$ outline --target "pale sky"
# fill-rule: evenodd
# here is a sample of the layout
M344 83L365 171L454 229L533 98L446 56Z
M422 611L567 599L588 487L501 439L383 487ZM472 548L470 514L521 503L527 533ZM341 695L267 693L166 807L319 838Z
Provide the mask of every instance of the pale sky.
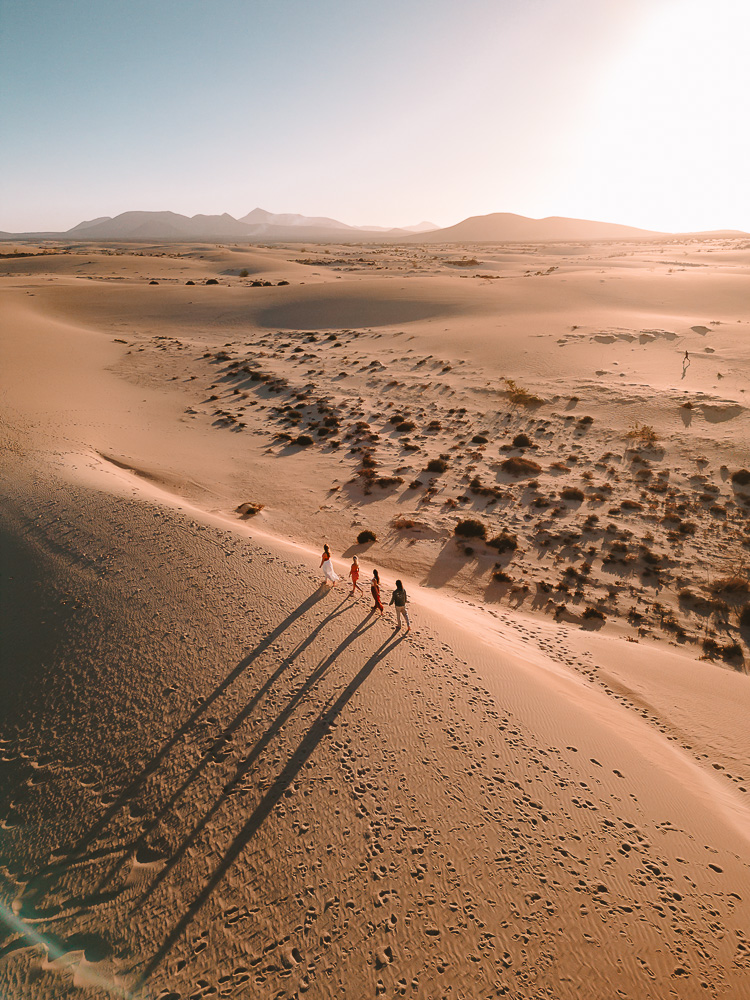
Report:
M489 212L573 216L674 232L723 228L750 230L750 0L208 0L0 0L0 231L64 230L84 220L134 209L242 216L254 208L332 217L354 225L406 226L426 219L443 226Z

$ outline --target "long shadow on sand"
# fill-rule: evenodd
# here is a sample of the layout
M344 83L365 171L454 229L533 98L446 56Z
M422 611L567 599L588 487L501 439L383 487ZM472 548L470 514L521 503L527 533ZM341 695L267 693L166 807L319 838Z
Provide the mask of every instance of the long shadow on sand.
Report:
M141 906L166 878L224 803L227 797L235 791L258 758L275 736L277 736L296 708L322 678L343 651L376 622L369 614L365 619L358 623L355 627L329 655L325 656L303 683L298 687L285 706L243 760L238 763L234 776L224 787L221 795L180 846L170 857L167 863L144 893Z
M328 591L322 587L308 597L263 639L238 663L205 700L198 705L161 748L126 786L98 820L62 858L38 871L27 884L25 893L41 900L49 884L73 862L82 858L120 810L126 807L187 733L258 657L262 655L287 629L316 605ZM266 681L240 715L247 715L304 648L343 607L343 601L312 632ZM232 734L234 722L217 739L209 752L215 753ZM116 853L123 851L133 855L144 838L143 833L136 842L117 846ZM94 893L95 897L120 864L121 859L99 883ZM174 801L197 775L202 763L170 800ZM101 855L99 850L87 856L93 859ZM34 916L45 915L35 908ZM76 901L80 906L91 900ZM155 822L150 824L149 829L155 827ZM243 719L235 720L238 726Z
M334 701L330 699L291 754L288 761L232 842L221 860L199 893L140 974L136 989L144 985L188 927L273 810L328 732L331 726L380 661L392 651L403 639L403 633L390 635L367 660L356 675ZM170 861L170 868L183 855L257 758L261 751L281 728L292 710L346 647L371 626L369 618L360 623L318 667L297 692L238 768L234 778L225 788L222 796L196 827ZM152 893L165 876L167 869L163 869L149 888L146 897Z
M127 855L120 864L135 856L136 852L147 840L152 831L157 828L162 819L185 793L205 769L216 760L217 755L223 751L227 744L273 686L295 661L315 640L329 623L347 612L353 605L345 598L283 659L277 668L266 680L247 703L214 740L199 763L195 765L182 782L143 828L137 839L131 846ZM307 691L314 680L309 678L284 711L287 712L278 728L286 721L300 697ZM110 879L119 865L101 879L99 889ZM269 739L278 731L274 730Z

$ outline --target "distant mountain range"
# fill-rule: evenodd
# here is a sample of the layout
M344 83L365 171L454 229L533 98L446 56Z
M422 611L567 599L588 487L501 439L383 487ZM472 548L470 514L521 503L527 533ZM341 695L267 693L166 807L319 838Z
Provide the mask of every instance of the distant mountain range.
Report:
M352 242L487 243L651 239L669 237L746 237L747 233L733 230L672 234L607 223L559 217L534 219L508 213L496 213L468 218L453 226L442 229L428 222L394 229L372 226L355 227L327 217L309 217L297 214L276 214L257 208L238 220L227 214L186 216L171 212L132 211L82 222L66 232L20 233L0 233L0 239L67 239L85 241L133 240L182 241L188 240L258 242Z
M400 238L416 233L430 231L439 228L428 222L396 229L387 229L383 227L351 226L331 218L306 216L298 214L275 214L257 207L239 220L228 214L186 216L171 212L132 211L123 213L115 217L101 217L80 223L64 233L44 233L0 234L0 238L18 236L27 238L40 237L101 241L112 240L216 240L302 242L337 242L375 238Z

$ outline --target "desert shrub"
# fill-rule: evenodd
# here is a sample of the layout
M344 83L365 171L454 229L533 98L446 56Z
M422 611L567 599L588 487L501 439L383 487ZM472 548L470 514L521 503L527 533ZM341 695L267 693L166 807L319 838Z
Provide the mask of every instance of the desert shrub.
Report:
M239 277L245 278L249 276L249 272L248 269L244 268L242 269L241 269L239 273Z
M487 545L495 549L500 553L516 550L518 546L517 537L504 531L488 541Z
M520 476L531 475L540 472L542 467L537 463L529 459L517 457L511 457L503 461L500 466L503 471L514 476Z
M425 484L421 481L416 479L409 483L408 488L411 490L415 490L420 488Z
M157 285L160 283L156 280L151 280L150 282L149 280L149 285Z
M399 424L395 428L396 432L400 434L403 433L407 433L414 430L416 426L414 422L406 420Z
M658 439L659 436L651 425L647 425L636 422L626 433L626 438L635 441L636 443L649 446L654 444Z
M488 439L485 435L481 434L477 434L472 437L472 443L479 444L484 444L488 443Z
M313 444L314 442L313 438L309 435L305 434L300 434L295 440L295 444L305 447Z
M738 616L739 625L744 628L750 628L750 603L746 603L739 611Z
M395 475L390 476L383 476L377 477L374 481L375 485L381 488L385 488L398 485L404 482L402 477Z
M416 527L417 523L414 519L402 516L398 516L393 519L391 525L398 530L408 530Z
M583 611L582 616L584 620L595 620L606 621L606 615L600 609L590 606Z
M427 471L440 473L445 472L448 466L447 461L441 458L434 458L429 460L426 467Z
M492 573L492 581L499 583L508 583L512 581L512 579L507 572L499 568L495 568Z
M513 379L504 379L510 400L515 403L530 406L540 405L543 401L542 399L516 383Z
M218 285L219 281L215 278L211 278L206 280L205 284L208 285Z
M195 284L196 283L192 280L188 280L184 283L189 286L194 286Z
M242 504L236 508L235 512L241 515L244 520L254 516L264 508L263 504L255 502L248 502Z
M589 415L579 417L578 424L582 426L587 426L593 423L593 418Z
M642 503L628 499L624 499L620 505L623 510L630 510L639 511L644 509Z
M398 413L392 415L389 419L389 423L394 425L402 423L406 418L403 414Z
M711 658L719 654L721 650L720 646L713 638L705 638L702 643L703 652L706 657Z
M712 582L709 588L713 594L730 593L744 595L750 593L750 580L737 572L731 575Z
M750 485L750 471L746 469L741 469L734 472L731 477L731 481L734 485L741 486Z
M720 648L722 657L725 661L730 661L739 658L743 658L742 649L739 643L733 642L734 643L729 643Z
M559 494L562 499L574 501L582 501L584 498L584 492L578 488L572 487L565 487Z
M442 425L441 425L440 421L435 419L430 421L427 427L427 431L438 431L442 429Z
M479 538L484 540L486 537L486 526L481 522L475 519L466 519L457 523L454 529L455 536L469 538Z
M284 286L289 285L289 281L283 279L277 282L278 287L279 286Z
M371 543L377 542L377 537L375 533L369 529L365 529L358 534L357 539L357 543L361 545Z
M514 437L512 443L513 447L518 448L523 448L530 447L532 443L530 438L524 433L520 433Z

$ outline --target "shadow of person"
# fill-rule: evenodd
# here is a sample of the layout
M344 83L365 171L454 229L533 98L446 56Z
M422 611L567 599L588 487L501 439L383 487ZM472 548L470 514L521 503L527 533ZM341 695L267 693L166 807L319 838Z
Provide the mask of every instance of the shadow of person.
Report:
M295 661L315 640L329 623L347 612L351 605L345 597L282 661L251 698L214 740L201 759L161 806L157 812L142 828L137 839L131 844L124 847L126 854L101 879L95 891L101 890L119 867L134 857L140 847L148 841L148 837L205 769L216 760L233 736L279 679Z
M164 880L205 828L213 816L223 804L227 797L234 792L250 769L273 739L277 736L305 696L309 694L344 650L374 624L374 620L368 620L369 616L359 622L331 653L326 656L299 687L279 714L243 760L238 763L234 776L223 788L222 792L213 805L174 852L144 892L140 904L140 907Z
M288 761L234 839L210 877L163 943L139 975L135 990L142 988L188 927L273 810L328 732L334 722L375 668L404 638L400 633L388 637L371 655L342 692L336 698L332 697L289 756ZM325 662L332 662L352 637L348 637ZM351 635L360 631L359 625Z
M97 822L66 853L68 862L80 855L99 837L109 823L132 799L156 771L183 737L244 672L250 664L265 652L290 626L314 607L323 597L326 591L319 589L309 596L263 639L238 663L205 700L200 703L159 750L117 796Z

